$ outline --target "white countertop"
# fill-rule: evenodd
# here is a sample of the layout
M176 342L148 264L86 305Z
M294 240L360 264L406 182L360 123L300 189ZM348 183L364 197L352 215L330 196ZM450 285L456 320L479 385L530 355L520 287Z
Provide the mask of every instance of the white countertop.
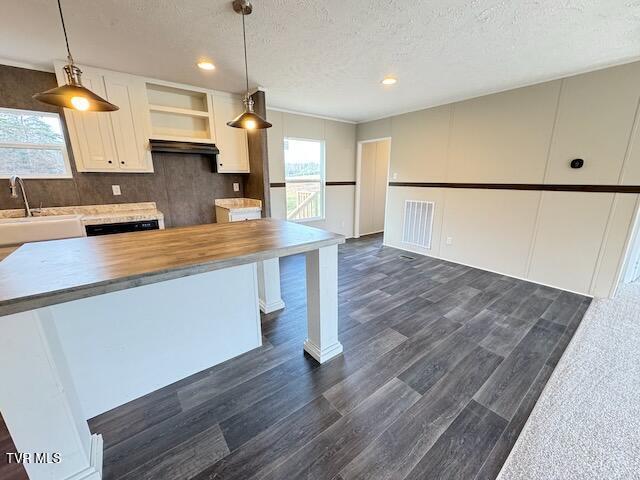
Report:
M101 205L72 206L62 207L45 207L33 215L38 216L81 215L81 222L85 225L92 225L110 223L118 223L134 221L155 220L159 220L160 228L164 228L164 216L162 212L158 210L155 202L141 202L139 203L107 204ZM5 218L20 218L25 216L25 209L11 209L9 210L0 210L0 219Z
M214 203L216 207L220 207L233 212L261 211L262 207L262 202L259 200L247 198L229 198L227 199L216 199Z

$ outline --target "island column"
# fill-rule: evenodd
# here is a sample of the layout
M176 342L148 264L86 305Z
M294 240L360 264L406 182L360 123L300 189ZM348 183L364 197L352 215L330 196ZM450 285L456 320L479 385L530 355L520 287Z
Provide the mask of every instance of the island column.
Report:
M3 416L16 448L11 460L23 463L30 480L102 480L103 441L101 435L92 434L81 410L77 396L53 322L49 309L45 307L2 317L2 334L0 338L0 374L3 380L3 386L0 390L0 404Z
M266 314L285 308L285 304L281 295L279 259L278 257L266 260L257 263L259 302L260 310Z
M304 350L321 363L325 362L342 353L343 348L338 339L338 286L337 245L331 245L306 253L307 307L308 335L304 345Z

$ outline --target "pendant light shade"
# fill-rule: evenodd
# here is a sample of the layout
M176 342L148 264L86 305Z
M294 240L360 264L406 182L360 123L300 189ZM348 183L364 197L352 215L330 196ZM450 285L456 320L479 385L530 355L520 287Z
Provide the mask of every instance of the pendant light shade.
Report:
M68 64L64 66L64 71L66 78L66 85L54 88L34 95L33 98L43 103L59 107L63 107L83 111L93 111L100 112L115 111L120 108L109 102L91 91L82 85L81 76L82 72L74 63L73 58L70 51L66 29L60 0L58 0L58 6L66 44Z
M245 15L252 14L252 4L247 0L234 0L232 4L235 12L242 15L244 53L245 67L246 93L243 102L245 107L245 111L233 120L227 123L228 127L239 128L249 130L270 128L272 124L268 122L259 115L253 111L254 102L249 93L248 69L247 52L245 21Z
M99 112L114 111L120 109L116 105L112 104L86 88L82 86L80 78L81 72L79 68L72 64L64 66L64 70L67 77L67 84L34 95L33 98L41 102L58 107L63 107L83 111L95 111Z
M236 128L240 128L249 130L270 128L272 124L263 119L260 115L256 114L253 109L254 102L252 98L247 94L244 99L245 111L233 120L227 123L228 126Z

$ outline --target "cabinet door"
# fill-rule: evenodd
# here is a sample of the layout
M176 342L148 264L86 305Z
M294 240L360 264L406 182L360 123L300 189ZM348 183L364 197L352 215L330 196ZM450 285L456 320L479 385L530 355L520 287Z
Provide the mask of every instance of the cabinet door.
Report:
M92 112L82 112L64 108L64 113L76 167L79 172L90 172L113 171L118 169L117 157L114 145L112 125L108 114ZM102 75L90 68L80 67L83 71L82 79L84 86L104 98L106 94ZM65 85L65 77L62 69L63 65L56 65L56 74L59 85Z
M233 222L240 221L259 219L261 218L261 212L236 212L229 215L229 221Z
M118 159L118 165L120 170L131 172L153 172L153 165L148 145L148 123L146 119L145 90L145 85L143 80L127 75L106 73L104 77L107 99L119 107L118 111L108 114L112 123L114 141Z
M216 145L220 151L217 161L217 169L219 173L249 173L249 165L247 139L247 135L246 130L229 127L226 123L234 118L244 110L242 104L238 99L234 97L218 94L214 94L213 103L215 122Z

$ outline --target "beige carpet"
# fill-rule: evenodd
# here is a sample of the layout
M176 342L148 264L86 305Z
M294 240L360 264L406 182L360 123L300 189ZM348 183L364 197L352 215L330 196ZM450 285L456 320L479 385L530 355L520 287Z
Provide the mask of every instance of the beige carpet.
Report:
M622 286L615 299L594 300L575 335L546 386L499 476L499 480L640 479L640 284Z

